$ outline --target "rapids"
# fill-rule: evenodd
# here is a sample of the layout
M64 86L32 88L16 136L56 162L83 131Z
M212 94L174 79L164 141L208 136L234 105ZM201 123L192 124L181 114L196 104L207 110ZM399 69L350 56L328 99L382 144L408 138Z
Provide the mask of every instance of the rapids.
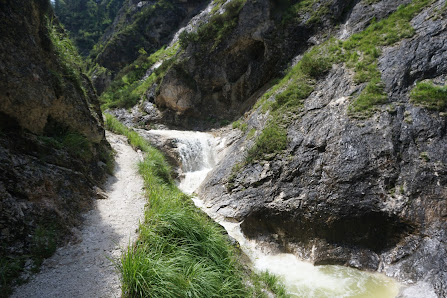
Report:
M356 297L385 298L397 296L401 285L394 280L382 274L362 271L342 266L329 265L323 266L315 266L310 263L298 259L295 255L286 253L274 254L254 240L249 239L244 236L240 228L240 223L229 222L219 215L210 211L199 197L195 196L192 201L212 218L226 229L228 234L239 242L241 248L250 259L255 270L261 272L266 270L279 276L284 283L289 294L294 297ZM224 141L208 133L187 131L163 130L151 130L146 132L169 139L176 143L176 149L181 159L182 169L184 176L179 183L179 188L186 193L191 194L196 190L205 179L208 174L224 155L223 153Z

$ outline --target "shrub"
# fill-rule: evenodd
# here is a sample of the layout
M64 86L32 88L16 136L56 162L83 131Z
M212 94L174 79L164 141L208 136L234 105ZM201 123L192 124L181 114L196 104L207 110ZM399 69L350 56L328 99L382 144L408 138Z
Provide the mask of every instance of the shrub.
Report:
M329 58L323 57L325 56L312 55L308 53L303 56L301 60L301 64L300 67L303 73L309 75L310 77L317 78L321 77L323 75L328 72L332 65L328 59Z

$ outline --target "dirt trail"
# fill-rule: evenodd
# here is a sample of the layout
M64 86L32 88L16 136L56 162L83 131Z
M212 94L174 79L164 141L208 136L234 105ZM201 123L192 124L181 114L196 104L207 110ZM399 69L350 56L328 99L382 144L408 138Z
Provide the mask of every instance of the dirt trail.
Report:
M105 187L108 199L96 200L96 207L85 215L85 223L79 235L81 240L77 243L68 245L57 250L56 254L45 261L39 274L33 277L29 283L17 288L12 297L120 297L121 293L119 277L110 259L117 259L121 253L121 248L125 247L135 239L138 222L142 220L145 202L143 195L143 181L137 171L137 163L140 157L128 144L124 137L107 133L107 139L117 152L115 170L115 176L110 178Z

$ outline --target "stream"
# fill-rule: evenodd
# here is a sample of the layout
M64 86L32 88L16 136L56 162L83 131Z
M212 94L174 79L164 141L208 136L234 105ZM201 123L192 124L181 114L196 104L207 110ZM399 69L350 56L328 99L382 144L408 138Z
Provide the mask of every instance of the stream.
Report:
M226 229L228 234L239 242L241 248L250 259L256 271L261 272L266 270L279 276L284 283L288 292L293 297L377 297L385 298L397 296L401 285L396 281L381 274L362 271L342 266L329 265L321 266L315 266L310 263L298 259L295 255L286 253L276 254L260 249L261 245L254 240L247 239L243 234L240 228L240 223L226 221L223 217L211 212L200 198L195 195L193 202ZM151 130L144 133L174 141L178 155L181 159L182 169L184 176L179 183L179 188L186 193L191 194L196 190L205 179L207 175L225 154L225 140L215 137L208 133L170 130Z

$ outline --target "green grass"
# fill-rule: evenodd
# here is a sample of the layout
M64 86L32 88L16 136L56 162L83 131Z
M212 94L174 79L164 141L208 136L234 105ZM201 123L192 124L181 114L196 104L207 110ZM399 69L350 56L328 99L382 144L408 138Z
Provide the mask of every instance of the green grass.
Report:
M61 25L54 24L52 20L47 19L47 28L52 45L59 63L62 67L62 73L58 70L50 70L53 76L55 76L60 85L64 85L62 78L70 80L82 95L86 97L86 92L81 79L82 68L84 67L84 62L79 54L77 49L68 36Z
M106 114L106 127L112 131L126 136L133 147L141 149L146 155L144 161L139 164L139 170L144 180L148 202L144 221L139 228L139 239L124 252L118 265L121 276L123 293L123 297L253 297L254 290L248 286L245 280L247 276L239 262L235 248L230 243L223 229L195 207L190 198L179 190L172 181L169 167L161 153L152 147L136 133L130 130L110 115ZM279 280L273 278L257 277L263 281L261 288L268 289L281 293L282 286Z
M56 250L57 246L57 240L60 236L58 238L58 231L55 227L48 225L44 225L40 224L36 229L32 237L31 246L31 252L34 258L37 259L41 263L44 259L49 257L53 255Z
M377 66L377 60L382 54L381 47L392 45L403 39L413 36L415 31L410 22L424 7L433 2L433 0L415 0L408 5L402 5L393 13L387 18L377 22L374 22L363 31L350 37L350 38L341 44L342 48L336 50L340 61L346 63L348 67L353 68L355 72L354 80L358 83L367 83L367 85L360 95L352 102L349 108L351 115L361 117L366 117L370 116L377 106L386 103L387 97L384 91L384 86L381 80L381 74Z
M291 23L297 23L306 20L306 24L310 25L314 24L318 24L322 22L323 17L330 14L330 7L333 3L333 1L309 0L294 1L290 0L283 0L284 6L282 9L284 13L281 21L282 25L287 25Z
M269 273L267 270L258 274L254 274L251 279L253 284L252 297L265 297L265 298L269 297L264 291L266 290L271 293L275 294L275 297L282 298L291 297L287 293L285 287L277 276Z
M159 83L164 75L175 61L175 56L178 52L179 48L179 44L175 44L174 46L167 48L163 47L148 57L146 52L142 49L140 49L140 57L132 63L119 72L109 88L100 97L101 106L103 110L110 108L129 108L137 104L141 97L150 87L154 83ZM149 77L144 80L142 80L147 70L158 61L164 61Z
M56 134L49 136L39 136L38 139L54 148L59 149L65 149L71 154L75 156L80 158L85 161L90 161L93 157L93 147L91 142L83 135L77 132L69 130L64 130ZM108 161L109 157L103 154L101 160ZM103 151L104 154L108 154L110 152Z
M422 106L430 110L439 111L447 111L447 86L437 86L430 82L424 81L426 82L418 82L413 90L411 91L410 95L411 103Z
M10 258L1 256L0 259L0 297L8 297L12 294L13 286L15 282L19 281L20 275L23 270L24 264L24 259L20 258Z
M248 126L246 122L239 120L232 122L232 128L235 129L239 129L243 132L245 132L248 128Z
M220 227L195 208L191 200L178 189L170 178L170 170L161 153L150 146L136 133L128 129L111 116L106 114L106 125L108 129L127 136L132 146L140 149L146 153L144 161L140 163L139 170L144 179L149 206L146 210L144 223L140 227L140 239L123 254L119 268L122 275L123 293L126 297L245 297L247 293L233 250Z
M249 150L246 157L246 163L251 163L256 160L267 159L270 155L278 153L283 150L287 148L287 130L281 127L274 122L270 122L263 130L260 135L256 138L254 146L251 148Z
M433 2L433 0L415 0L408 5L402 5L387 18L379 21L374 21L363 31L353 35L346 41L330 39L321 45L315 46L304 55L300 62L288 71L286 75L261 98L255 107L261 106L263 111L271 111L275 122L282 122L298 110L303 100L309 96L314 89L316 80L327 72L333 64L343 63L349 68L354 70L354 81L358 84L365 83L365 87L358 95L354 96L348 110L349 114L354 117L363 118L371 116L377 107L388 101L381 78L381 74L378 69L377 62L382 53L381 47L392 45L401 40L415 35L410 22L422 9ZM312 1L301 1L295 5L301 9L308 9ZM269 100L275 94L275 101Z

